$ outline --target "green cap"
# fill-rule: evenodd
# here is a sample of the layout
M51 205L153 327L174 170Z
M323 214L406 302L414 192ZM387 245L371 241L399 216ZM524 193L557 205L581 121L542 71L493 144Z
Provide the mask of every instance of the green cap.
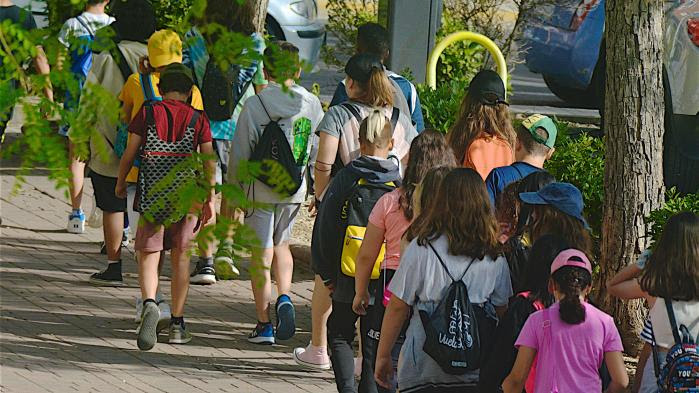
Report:
M162 71L160 75L160 80L166 79L173 75L182 75L184 76L193 83L194 83L193 75L190 69L186 66L181 63L171 63L165 67Z
M529 132L534 140L550 148L554 147L557 135L557 127L550 117L539 114L535 114L528 117L522 122L522 126ZM539 128L544 128L548 134L548 138L544 139L535 132Z

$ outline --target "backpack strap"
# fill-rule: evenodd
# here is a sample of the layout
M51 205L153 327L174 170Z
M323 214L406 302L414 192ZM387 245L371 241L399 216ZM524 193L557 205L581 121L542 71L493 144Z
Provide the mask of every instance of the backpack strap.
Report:
M652 355L654 364L654 368L655 376L660 376L660 371L659 356L658 349L657 347L653 329L651 323L651 330L650 328L651 333L652 343Z
M674 312L672 305L672 299L664 299L668 316L672 331L674 339L676 344L681 344L682 342L676 320Z
M77 16L75 19L83 26L88 33L90 37L90 38L94 40L95 36L94 33L87 23L85 22L81 16Z
M542 328L544 332L544 344L548 351L550 357L553 352L552 335L552 324L550 316L550 308L545 308L543 311L543 319L544 319ZM556 380L556 365L552 363L552 382L551 393L558 393L558 390ZM539 361L541 360L539 357Z
M146 125L156 127L156 125L154 117L154 110L152 105L148 104L144 105L146 112Z
M143 94L146 101L150 102L151 101L162 101L162 97L156 95L154 91L151 79L150 74L139 73L139 76L141 84Z
M117 57L116 61L120 71L125 84L132 72L124 55L118 43L116 43L116 53Z
M188 122L187 128L191 129L195 129L196 125L197 122L200 116L200 111L198 110L194 110L190 119L189 124Z
M390 120L392 128L392 133L394 132L397 125L399 119L400 113L399 109L395 107L393 107L392 110L392 115Z
M360 125L361 125L362 120L363 120L359 111L357 107L349 102L345 102L340 105L348 111L349 111L351 115L355 118Z
M437 257L440 263L446 272L447 274L453 282L457 282L463 280L463 279L473 263L474 259L471 260L471 261L462 275L459 280L454 279L454 278L449 271L449 270L441 257L434 247L431 242L427 242L429 246Z
M275 120L272 119L264 104L262 99L261 96L257 95L258 98L263 109L270 121L270 122L274 122Z

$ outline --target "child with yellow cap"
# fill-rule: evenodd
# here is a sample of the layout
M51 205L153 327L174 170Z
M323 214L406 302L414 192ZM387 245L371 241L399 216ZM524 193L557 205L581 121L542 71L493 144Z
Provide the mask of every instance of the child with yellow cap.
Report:
M182 41L176 33L170 30L159 30L152 34L147 43L147 56L140 59L139 66L139 73L132 74L126 82L118 98L122 103L122 118L127 125L140 111L144 103L162 100L158 86L160 82L161 73L169 64L182 63ZM138 213L133 212L133 206L137 188L136 184L138 177L138 169L135 165L126 176L127 188L127 207L129 211L129 217L138 217ZM188 102L194 109L203 110L203 103L200 90L194 85ZM141 317L142 303L140 297L136 302L137 311L136 320L140 321ZM163 309L168 310L169 308L161 298L159 289L156 298ZM210 260L213 266L212 252L201 252L202 258ZM162 315L164 321L169 318L165 311ZM130 219L135 227L138 221ZM161 261L159 269L163 266Z

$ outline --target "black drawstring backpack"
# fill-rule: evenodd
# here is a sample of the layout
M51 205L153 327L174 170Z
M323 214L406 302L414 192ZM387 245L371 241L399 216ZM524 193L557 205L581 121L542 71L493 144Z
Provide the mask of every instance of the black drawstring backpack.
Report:
M461 375L467 372L479 369L481 361L481 346L479 334L477 317L473 306L469 299L468 291L463 279L473 263L473 258L462 276L457 280L452 276L444 262L431 243L427 243L434 253L452 281L436 310L430 316L424 311L419 312L425 332L426 338L423 348L424 352L437 362L444 372L453 375Z

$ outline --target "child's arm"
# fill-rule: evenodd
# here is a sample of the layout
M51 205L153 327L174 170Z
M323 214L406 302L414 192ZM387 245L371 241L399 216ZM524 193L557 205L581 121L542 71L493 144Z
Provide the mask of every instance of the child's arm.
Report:
M135 159L139 151L143 137L137 134L131 133L125 150L119 164L119 171L115 191L115 195L120 198L126 198L126 190L127 186L126 182L126 178L133 165Z
M255 101L260 101L256 98L248 101L244 104L236 123L236 128L231 145L231 151L228 169L228 176L231 180L238 176L238 171L241 162L249 160L252 153L257 144L259 138L250 134L252 133L258 134L257 127L252 119L251 108ZM259 131L259 136L263 133Z
M631 280L638 277L642 271L637 264L632 264L625 267L621 270L611 279L607 281L606 285L608 290L613 286L621 283L625 281Z
M637 278L632 278L632 279L625 281L619 283L614 285L608 286L608 292L612 295L622 299L634 299L647 298L649 297L647 293L641 289L639 282Z
M377 351L375 370L375 379L378 385L388 388L391 387L394 373L391 355L392 349L397 339L408 316L410 306L395 295L392 295L386 310L382 324L379 343Z
M624 392L629 382L629 380L624 363L622 353L619 351L614 351L604 353L604 360L611 377L611 383L605 391L605 393L619 393Z
M200 152L210 157L212 157L204 162L204 170L210 187L208 197L203 207L202 216L202 224L206 224L209 220L215 216L215 206L214 201L216 180L215 176L216 170L216 164L215 155L212 142L208 142L200 144Z
M323 132L320 132L319 145L318 152L314 169L315 187L315 198L319 200L330 182L332 165L335 161L339 145L339 138L335 137Z
M371 273L384 241L385 230L378 227L370 222L368 223L366 232L357 256L355 278L355 296L352 307L355 313L359 315L365 315L369 302L369 296L368 287Z
M533 362L537 354L537 350L533 348L525 346L520 346L518 350L517 357L513 369L504 381L502 385L503 391L506 393L518 393L522 392Z

